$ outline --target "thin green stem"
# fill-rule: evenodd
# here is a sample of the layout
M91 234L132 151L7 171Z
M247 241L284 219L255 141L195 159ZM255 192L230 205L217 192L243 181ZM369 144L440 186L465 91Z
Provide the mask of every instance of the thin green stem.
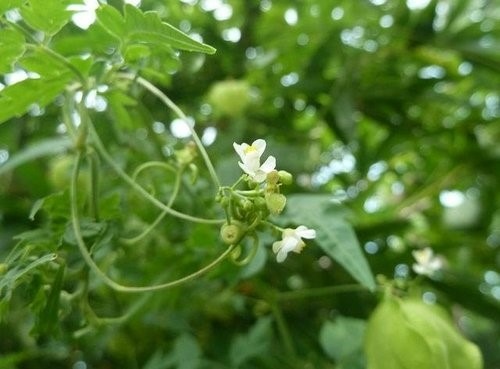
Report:
M80 226L80 221L78 207L78 200L77 196L78 188L78 176L82 159L82 153L78 152L76 156L71 179L70 198L72 225L78 248L84 260L88 266L98 277L104 283L116 291L131 293L135 293L155 291L175 287L190 281L211 270L228 256L234 249L233 245L227 248L220 256L204 267L182 278L166 283L148 286L125 286L113 280L104 273L93 260L84 242Z
M303 299L307 299L315 297L320 297L334 294L338 293L361 292L370 292L367 288L361 285L357 284L347 284L349 285L332 286L315 288L284 292L278 293L277 298L279 302L289 301Z
M269 301L271 309L276 321L277 328L283 342L285 348L289 355L293 358L297 357L296 351L293 342L292 337L288 328L288 326L284 318L281 310L276 301Z
M124 172L107 151L94 128L92 124L89 123L89 128L95 148L104 160L122 179L147 200L159 208L176 217L192 222L208 224L221 224L226 221L223 219L209 219L201 218L182 213L171 208L160 201L149 193L132 178L128 174Z
M135 81L152 93L176 114L179 118L183 120L190 129L193 139L201 154L214 184L217 189L221 187L220 182L213 165L209 157L207 152L194 128L189 122L187 117L179 107L159 89L147 80L139 76L125 73L120 73L119 76L130 80Z
M142 232L138 235L134 237L130 238L122 238L121 241L127 244L133 244L139 241L149 234L161 221L164 217L168 214L166 210L162 210L162 211L154 221ZM166 206L171 207L176 199L180 189L181 179L182 179L183 169L181 168L177 174L175 180L174 184L174 188L168 202L167 202ZM153 167L153 162L148 163L144 163L150 165L143 165L137 169L132 178L136 177L140 171L148 167ZM167 169L175 169L171 167L167 163ZM161 164L166 164L161 162L155 162Z

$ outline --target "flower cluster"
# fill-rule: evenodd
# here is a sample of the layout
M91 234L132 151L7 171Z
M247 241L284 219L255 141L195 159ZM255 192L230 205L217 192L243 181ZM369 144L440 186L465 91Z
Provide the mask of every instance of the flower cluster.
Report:
M231 201L231 217L235 219L240 229L241 223L252 224L259 223L271 214L275 215L281 213L286 203L286 197L280 193L281 184L291 184L292 178L291 173L276 170L276 160L274 156L268 156L266 161L260 162L266 148L266 140L258 139L251 144L243 143L239 144L233 143L234 148L240 159L238 163L245 174L242 178L247 180L252 190L248 191L240 191L234 190L235 185L229 189L230 196L234 195ZM290 228L282 229L276 226L274 228L281 230L282 234L282 239L273 243L272 249L279 263L284 262L289 252L300 253L305 246L303 239L315 239L316 231L301 225L294 229ZM244 231L248 232L253 226L249 225ZM226 226L225 230L230 229Z
M275 170L276 164L276 160L273 156L269 156L261 166L260 161L261 157L266 147L266 142L262 138L254 141L251 145L244 143L241 144L233 143L234 148L241 160L238 164L244 172L248 175L250 179L257 183L261 183L264 182L268 174Z
M431 276L443 267L443 259L439 256L435 256L432 249L428 247L420 250L413 250L412 254L416 261L416 262L412 267L415 273L422 275Z

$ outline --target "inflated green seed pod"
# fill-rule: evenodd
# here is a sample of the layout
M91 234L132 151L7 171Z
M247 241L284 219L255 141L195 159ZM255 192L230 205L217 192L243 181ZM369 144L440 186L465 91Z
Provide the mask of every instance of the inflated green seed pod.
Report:
M270 194L266 194L265 199L267 207L271 214L275 215L280 214L283 210L286 204L286 198L284 195L276 193L272 193Z
M221 227L220 234L223 242L229 245L236 245L241 239L244 235L245 231L245 227L240 221L232 220L230 224L226 223Z
M463 337L449 319L445 311L437 306L427 304L420 300L412 299L403 300L388 294L375 310L368 322L365 338L365 350L368 369L482 369L482 359L481 354L477 346Z
M242 80L229 80L225 81L221 81L214 83L211 87L208 95L208 99L217 113L231 117L237 117L242 115L251 102L250 87L246 81Z

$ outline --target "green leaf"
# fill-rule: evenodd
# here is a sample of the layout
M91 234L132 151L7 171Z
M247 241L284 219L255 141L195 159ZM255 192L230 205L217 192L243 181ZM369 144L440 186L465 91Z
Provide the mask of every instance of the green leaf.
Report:
M12 170L21 165L39 158L50 155L54 155L66 151L73 146L73 142L67 137L63 137L59 138L54 138L37 141L31 144L23 150L17 152L10 157L4 164L0 165L0 176Z
M58 254L50 253L34 260L34 261L23 267L17 266L7 272L0 280L0 295L3 295L3 292L6 287L13 289L15 285L19 278L20 278L32 270L35 269L41 265L47 263L56 259Z
M335 360L337 363L349 368L364 368L363 361L363 340L366 326L366 322L363 320L339 316L334 322L330 321L326 321L322 326L320 331L319 338L321 346L328 356Z
M12 71L12 64L25 52L24 36L17 31L13 29L6 28L4 29L0 29L0 73L6 73Z
M38 317L38 321L35 327L35 331L38 333L50 333L59 323L58 319L59 305L60 295L63 284L65 271L65 264L60 265L54 281L51 286L51 290L44 308Z
M151 47L161 47L174 48L182 50L212 54L215 53L215 49L208 45L196 41L181 31L165 22L162 22L157 12L143 12L132 5L126 4L124 8L124 14L123 18L116 9L111 9L110 5L103 5L96 12L98 21L110 34L121 40L124 45L133 44L150 44Z
M71 79L72 75L68 72L52 77L36 79L27 79L18 83L8 86L0 92L0 124L11 118L20 116L27 112L32 104L36 104L40 107L44 107L59 95L64 89L66 85Z
M352 226L345 219L346 211L343 207L333 204L329 195L293 195L288 197L287 211L284 215L286 219L295 224L300 225L305 225L316 230L317 234L316 239L317 244L322 248L324 252L335 260L340 264L359 282L373 292L376 286L372 272L358 241Z
M0 15L2 15L7 11L12 9L17 8L21 6L23 2L23 0L4 0L0 1Z
M23 6L21 9L21 14L24 20L28 25L36 30L42 31L50 35L56 34L69 20L72 13L66 10L67 5L71 2L67 0L29 0L28 5Z
M103 5L97 9L96 14L98 22L107 30L110 34L118 39L121 39L125 37L127 29L126 28L125 22L120 12L115 8L111 6L107 5Z
M237 336L232 343L230 350L230 359L233 366L236 367L246 362L251 359L264 355L269 351L272 339L272 321L271 317L261 317L249 331L247 334Z
M192 335L185 333L176 339L174 346L173 354L170 359L176 364L174 368L181 369L196 369L200 367L202 352L196 339Z

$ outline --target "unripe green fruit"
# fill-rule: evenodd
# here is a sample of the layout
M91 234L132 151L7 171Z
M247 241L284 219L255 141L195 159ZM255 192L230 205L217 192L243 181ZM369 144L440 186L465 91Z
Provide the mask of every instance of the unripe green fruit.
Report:
M250 87L246 81L232 80L222 81L213 84L209 92L208 99L215 111L230 117L236 117L241 115L250 103Z
M365 339L365 350L368 369L431 369L438 368L461 369L482 369L482 360L480 352L476 345L465 339L447 317L445 311L437 306L432 306L420 300L410 299L404 300L388 295L378 306L368 321Z
M271 214L275 215L280 214L283 210L286 204L286 198L284 195L276 193L269 193L271 194L266 194L265 199L267 207Z
M240 222L232 220L231 224L226 223L221 227L220 234L223 242L229 245L236 245L241 239L245 233L245 229L244 225Z
M278 172L281 183L282 183L285 185L289 185L293 183L293 176L289 172L282 170L278 171Z

